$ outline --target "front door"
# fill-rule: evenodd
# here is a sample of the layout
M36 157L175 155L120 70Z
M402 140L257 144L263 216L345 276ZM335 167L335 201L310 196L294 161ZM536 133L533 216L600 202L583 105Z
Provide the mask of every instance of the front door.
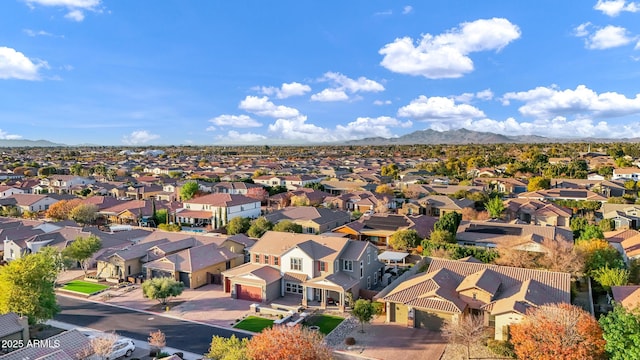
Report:
M322 289L314 289L314 300L321 301L322 301L322 293L323 293Z

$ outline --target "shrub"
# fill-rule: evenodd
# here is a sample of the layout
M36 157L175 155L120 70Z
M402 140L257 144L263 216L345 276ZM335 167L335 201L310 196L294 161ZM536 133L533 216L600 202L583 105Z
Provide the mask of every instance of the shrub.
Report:
M349 346L354 345L355 345L356 341L355 338L351 337L347 337L346 339L345 337L345 344Z
M491 339L487 340L487 348L492 352L497 355L506 357L515 358L515 353L512 344L507 341L503 341Z

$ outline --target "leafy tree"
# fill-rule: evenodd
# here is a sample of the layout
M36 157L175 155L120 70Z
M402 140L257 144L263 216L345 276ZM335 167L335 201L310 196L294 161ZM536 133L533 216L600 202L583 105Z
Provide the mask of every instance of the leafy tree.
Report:
M582 231L578 239L579 240L604 239L604 235L602 230L599 226L588 224Z
M615 230L615 223L613 219L602 219L598 224L600 228L603 232L606 232Z
M606 291L610 291L612 286L620 286L627 285L629 278L630 273L628 270L619 268L610 268L606 265L604 268L600 268L593 271L592 274L594 280L598 282Z
M573 231L574 239L576 239L580 238L581 234L588 225L589 225L588 220L582 217L575 217L571 219L570 223L570 227Z
M320 191L325 191L326 189L324 185L322 183L318 182L314 182L312 183L308 183L304 185L305 188L309 188Z
M302 233L303 230L301 225L293 223L292 221L288 220L283 220L274 225L272 229L273 231L286 232L298 233Z
M397 231L391 236L389 240L389 244L393 249L401 251L405 251L409 249L414 248L420 244L421 239L416 230L410 229L406 230L401 230Z
M436 229L431 232L429 237L430 241L434 242L435 243L454 243L456 242L455 235L450 232L446 230L440 230Z
M390 185L386 184L381 184L376 187L375 192L380 194L384 194L393 196L394 194L394 190Z
M165 231L173 232L177 232L181 231L181 226L177 224L159 224L158 227L158 229Z
M550 271L563 272L571 273L572 275L577 276L581 275L584 269L584 258L570 241L546 239L541 242L546 251L542 257L538 259L538 265Z
M60 221L69 219L69 214L73 208L81 204L82 200L78 199L74 199L70 200L62 200L55 203L51 205L45 214L46 217L55 220Z
M249 342L247 338L240 339L232 334L230 338L227 338L219 336L213 336L210 346L209 352L204 356L209 359L224 360L249 360L249 359L246 353L246 349Z
M527 190L531 192L532 191L547 189L549 189L551 185L550 183L550 179L541 177L531 177L527 185Z
M69 214L69 218L81 224L91 224L96 220L98 211L98 207L94 204L80 204L72 209Z
M443 337L453 344L460 344L465 346L467 351L467 359L471 359L470 354L470 350L472 346L479 344L489 336L484 325L484 318L478 315L463 315L457 322L449 321L445 322L441 330Z
M249 359L256 360L276 360L285 359L308 360L327 360L332 359L332 352L329 348L323 341L323 336L317 331L307 329L309 328L298 326L292 327L282 326L278 326L267 329L256 335L248 342L246 351Z
M434 230L442 230L447 231L452 234L456 234L460 223L462 219L462 214L455 212L447 212L441 216L439 220L434 224Z
M180 196L182 201L186 201L191 200L198 191L199 190L199 186L197 182L193 181L189 181L182 185L182 186L180 190Z
M57 169L54 167L43 167L38 169L38 176L45 177L52 175L57 173Z
M253 179L257 178L261 176L267 175L267 172L265 170L261 169L256 169L258 170L255 170L252 176Z
M568 304L555 304L534 309L527 315L523 321L510 326L511 341L514 346L514 350L519 359L560 360L595 360L604 358L605 346L605 341L602 336L602 330L595 318L579 307Z
M383 165L381 168L381 175L390 177L394 179L397 179L399 170L397 165L395 164L391 164L387 165Z
M148 342L151 348L157 350L156 352L162 352L162 350L166 345L166 338L164 333L161 330L151 331L148 338Z
M280 193L284 193L288 191L288 189L284 186L279 185L275 186L266 188L269 194L269 196L273 196Z
M90 235L87 237L78 237L61 252L63 256L76 261L80 262L82 268L86 277L91 257L103 246L100 239L94 235Z
M232 235L244 233L250 228L251 224L249 218L241 217L236 217L231 219L226 226L227 234Z
M167 209L158 209L160 210L156 210L154 216L153 215L154 220L157 225L164 224L168 223L168 214L169 214Z
M262 236L266 232L273 228L273 224L264 217L259 217L253 221L247 231L247 235L251 237L258 238Z
M142 283L142 288L144 297L157 300L163 305L166 305L171 297L176 297L182 294L184 287L183 283L169 277L161 277L157 278L153 278Z
M306 196L302 196L294 195L292 197L291 195L290 202L291 206L309 206L310 204L309 200Z
M174 179L181 178L183 176L183 172L181 171L170 171L168 174L170 178Z
M31 325L51 318L60 311L56 301L54 285L60 269L59 260L54 257L55 252L49 251L41 251L36 253L26 255L10 262L4 266L0 266L0 310L0 314L13 312L27 316Z
M372 320L374 315L376 314L376 310L373 304L369 300L363 299L358 299L355 303L352 312L354 316L358 319L362 327L360 332L364 333L364 324Z
M485 203L485 208L492 219L496 219L501 217L503 212L505 209L504 203L501 198L497 197L492 197L489 201Z
M614 247L604 240L597 239L595 240L587 241L585 240L577 242L576 246L578 250L583 256L585 260L585 266L584 273L591 276L595 270L607 267L612 268L618 268L623 269L625 265L621 255Z
M640 315L637 310L626 310L623 306L616 304L611 312L601 317L599 322L603 330L603 337L606 342L605 349L607 352L610 360L617 360L640 359Z

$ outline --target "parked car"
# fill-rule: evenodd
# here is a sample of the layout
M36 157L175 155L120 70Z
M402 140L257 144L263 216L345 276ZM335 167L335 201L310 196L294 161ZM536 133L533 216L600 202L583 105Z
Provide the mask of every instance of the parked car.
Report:
M117 359L123 356L130 357L135 350L135 346L134 342L130 339L120 339L116 341L112 347L112 351L107 358L107 360L112 360Z

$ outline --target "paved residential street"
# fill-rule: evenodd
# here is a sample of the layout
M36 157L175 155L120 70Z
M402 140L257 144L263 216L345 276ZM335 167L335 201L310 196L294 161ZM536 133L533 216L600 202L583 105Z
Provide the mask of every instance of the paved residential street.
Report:
M207 352L211 340L214 335L229 337L233 334L240 338L250 337L247 334L217 327L208 326L161 316L144 313L63 296L57 296L58 303L62 311L54 318L55 320L84 327L92 328L103 331L114 331L120 335L137 340L146 341L150 332L159 329L165 333L167 341L167 346L199 354Z

